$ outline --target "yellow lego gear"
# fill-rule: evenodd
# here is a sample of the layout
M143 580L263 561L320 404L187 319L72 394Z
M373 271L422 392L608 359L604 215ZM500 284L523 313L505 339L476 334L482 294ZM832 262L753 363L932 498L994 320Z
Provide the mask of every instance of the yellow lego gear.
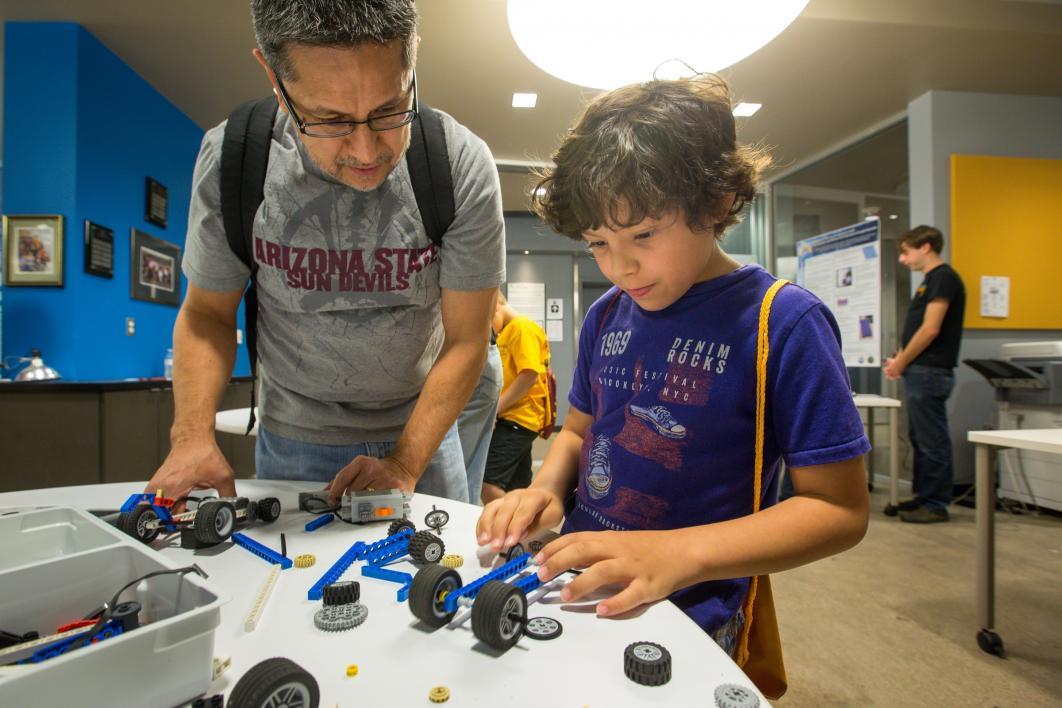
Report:
M351 677L358 675L358 666L354 664L347 666L346 672L346 676Z
M295 557L294 562L294 566L300 568L305 568L313 566L315 564L316 560L315 556L311 554L302 554Z
M444 567L455 569L461 567L464 561L462 555L450 554L443 557L440 562Z
M448 688L444 686L435 686L429 692L428 697L431 702L438 703L446 702L450 697L450 692Z

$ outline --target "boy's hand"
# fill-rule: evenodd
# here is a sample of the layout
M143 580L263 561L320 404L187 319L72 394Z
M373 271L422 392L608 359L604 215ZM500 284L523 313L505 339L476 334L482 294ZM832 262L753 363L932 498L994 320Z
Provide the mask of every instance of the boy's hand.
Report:
M596 611L599 616L617 615L641 605L659 600L695 582L696 569L688 550L690 544L679 537L680 531L602 531L566 534L546 545L534 559L540 566L538 576L545 582L570 569L587 569L561 591L561 599L566 602L577 600L600 587L613 584L626 585L621 592L597 604Z
M563 518L563 502L557 495L542 489L528 488L513 491L487 505L482 512L476 527L477 540L480 546L489 544L495 552L512 546L523 537L544 528L550 528L560 523Z

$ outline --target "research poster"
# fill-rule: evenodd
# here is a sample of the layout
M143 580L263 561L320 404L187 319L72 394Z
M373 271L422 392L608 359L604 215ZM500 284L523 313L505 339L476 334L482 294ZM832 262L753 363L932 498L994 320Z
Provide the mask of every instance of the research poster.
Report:
M881 340L881 221L875 217L865 221L797 242L797 283L817 296L826 304L837 320L842 339L842 353L847 367L878 367L882 365Z

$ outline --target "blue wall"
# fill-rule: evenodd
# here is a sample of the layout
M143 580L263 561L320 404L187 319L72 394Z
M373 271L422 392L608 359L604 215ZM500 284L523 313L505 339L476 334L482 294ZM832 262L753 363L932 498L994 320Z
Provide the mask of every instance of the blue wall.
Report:
M64 218L64 288L4 287L3 342L5 356L24 355L32 348L41 348L46 361L70 381L162 376L164 352L170 346L177 308L130 298L130 228L134 228L184 247L192 174L203 131L87 31L73 23L9 22L5 24L4 59L4 156L3 209L6 214L62 214ZM106 279L84 273L83 221L88 219L115 232L114 279ZM169 188L168 226L164 229L144 221L145 179L149 175ZM125 336L125 317L135 318L136 335ZM237 373L247 373L246 356L242 349ZM188 284L182 277L182 295Z

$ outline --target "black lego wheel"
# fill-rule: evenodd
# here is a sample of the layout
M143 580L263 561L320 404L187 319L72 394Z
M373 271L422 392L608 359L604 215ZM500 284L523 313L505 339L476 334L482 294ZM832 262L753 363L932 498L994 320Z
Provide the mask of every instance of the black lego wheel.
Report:
M436 532L448 523L449 519L449 514L445 510L437 509L433 506L432 511L427 514L424 519L424 524L429 528Z
M252 523L259 519L259 509L258 502L250 501L245 506L246 513L243 520L247 523ZM239 511L239 507L237 507L237 511Z
M429 531L420 531L415 533L409 541L408 552L413 561L420 563L436 563L443 557L445 546L442 540Z
M257 502L257 513L259 518L266 523L272 523L280 516L281 510L281 505L279 499L272 497L268 497L262 499Z
M887 504L883 510L884 515L891 517L897 516L899 511L898 507L891 504Z
M525 547L519 541L505 552L505 561L509 562L518 557L526 553Z
M409 607L416 618L434 628L440 627L446 624L452 619L454 612L447 612L444 605L445 595L462 587L462 582L459 572L434 563L424 567L416 573L410 588L408 599Z
M523 630L524 634L532 639L541 640L550 640L559 637L563 631L563 627L559 621L549 617L535 617L528 620Z
M244 674L236 684L227 702L228 708L276 708L283 706L290 708L316 708L319 704L319 687L313 676L289 658L276 657L259 662Z
M392 521L389 525L387 532L388 537L392 536L403 528L408 528L413 531L416 530L415 525L407 519L403 518Z
M647 686L658 686L667 683L671 677L671 657L669 651L661 645L651 642L636 642L627 646L624 651L624 672L627 677L636 683Z
M477 638L493 648L504 651L512 647L519 639L527 622L527 598L523 591L512 585L495 580L485 584L477 595L473 604L471 617L473 633Z
M193 531L196 540L201 543L211 545L221 543L230 537L235 527L235 509L229 502L213 501L201 504L197 510L193 523Z
M322 596L323 604L327 606L357 603L360 598L360 584L356 581L338 581L324 586Z
M150 543L159 535L159 527L151 529L146 527L147 522L158 520L158 515L150 504L140 504L131 511L120 514L118 522L118 528L130 536L144 543Z
M979 648L985 652L997 656L1003 656L1004 647L1002 639L996 632L986 629L981 629L977 635L977 640Z

